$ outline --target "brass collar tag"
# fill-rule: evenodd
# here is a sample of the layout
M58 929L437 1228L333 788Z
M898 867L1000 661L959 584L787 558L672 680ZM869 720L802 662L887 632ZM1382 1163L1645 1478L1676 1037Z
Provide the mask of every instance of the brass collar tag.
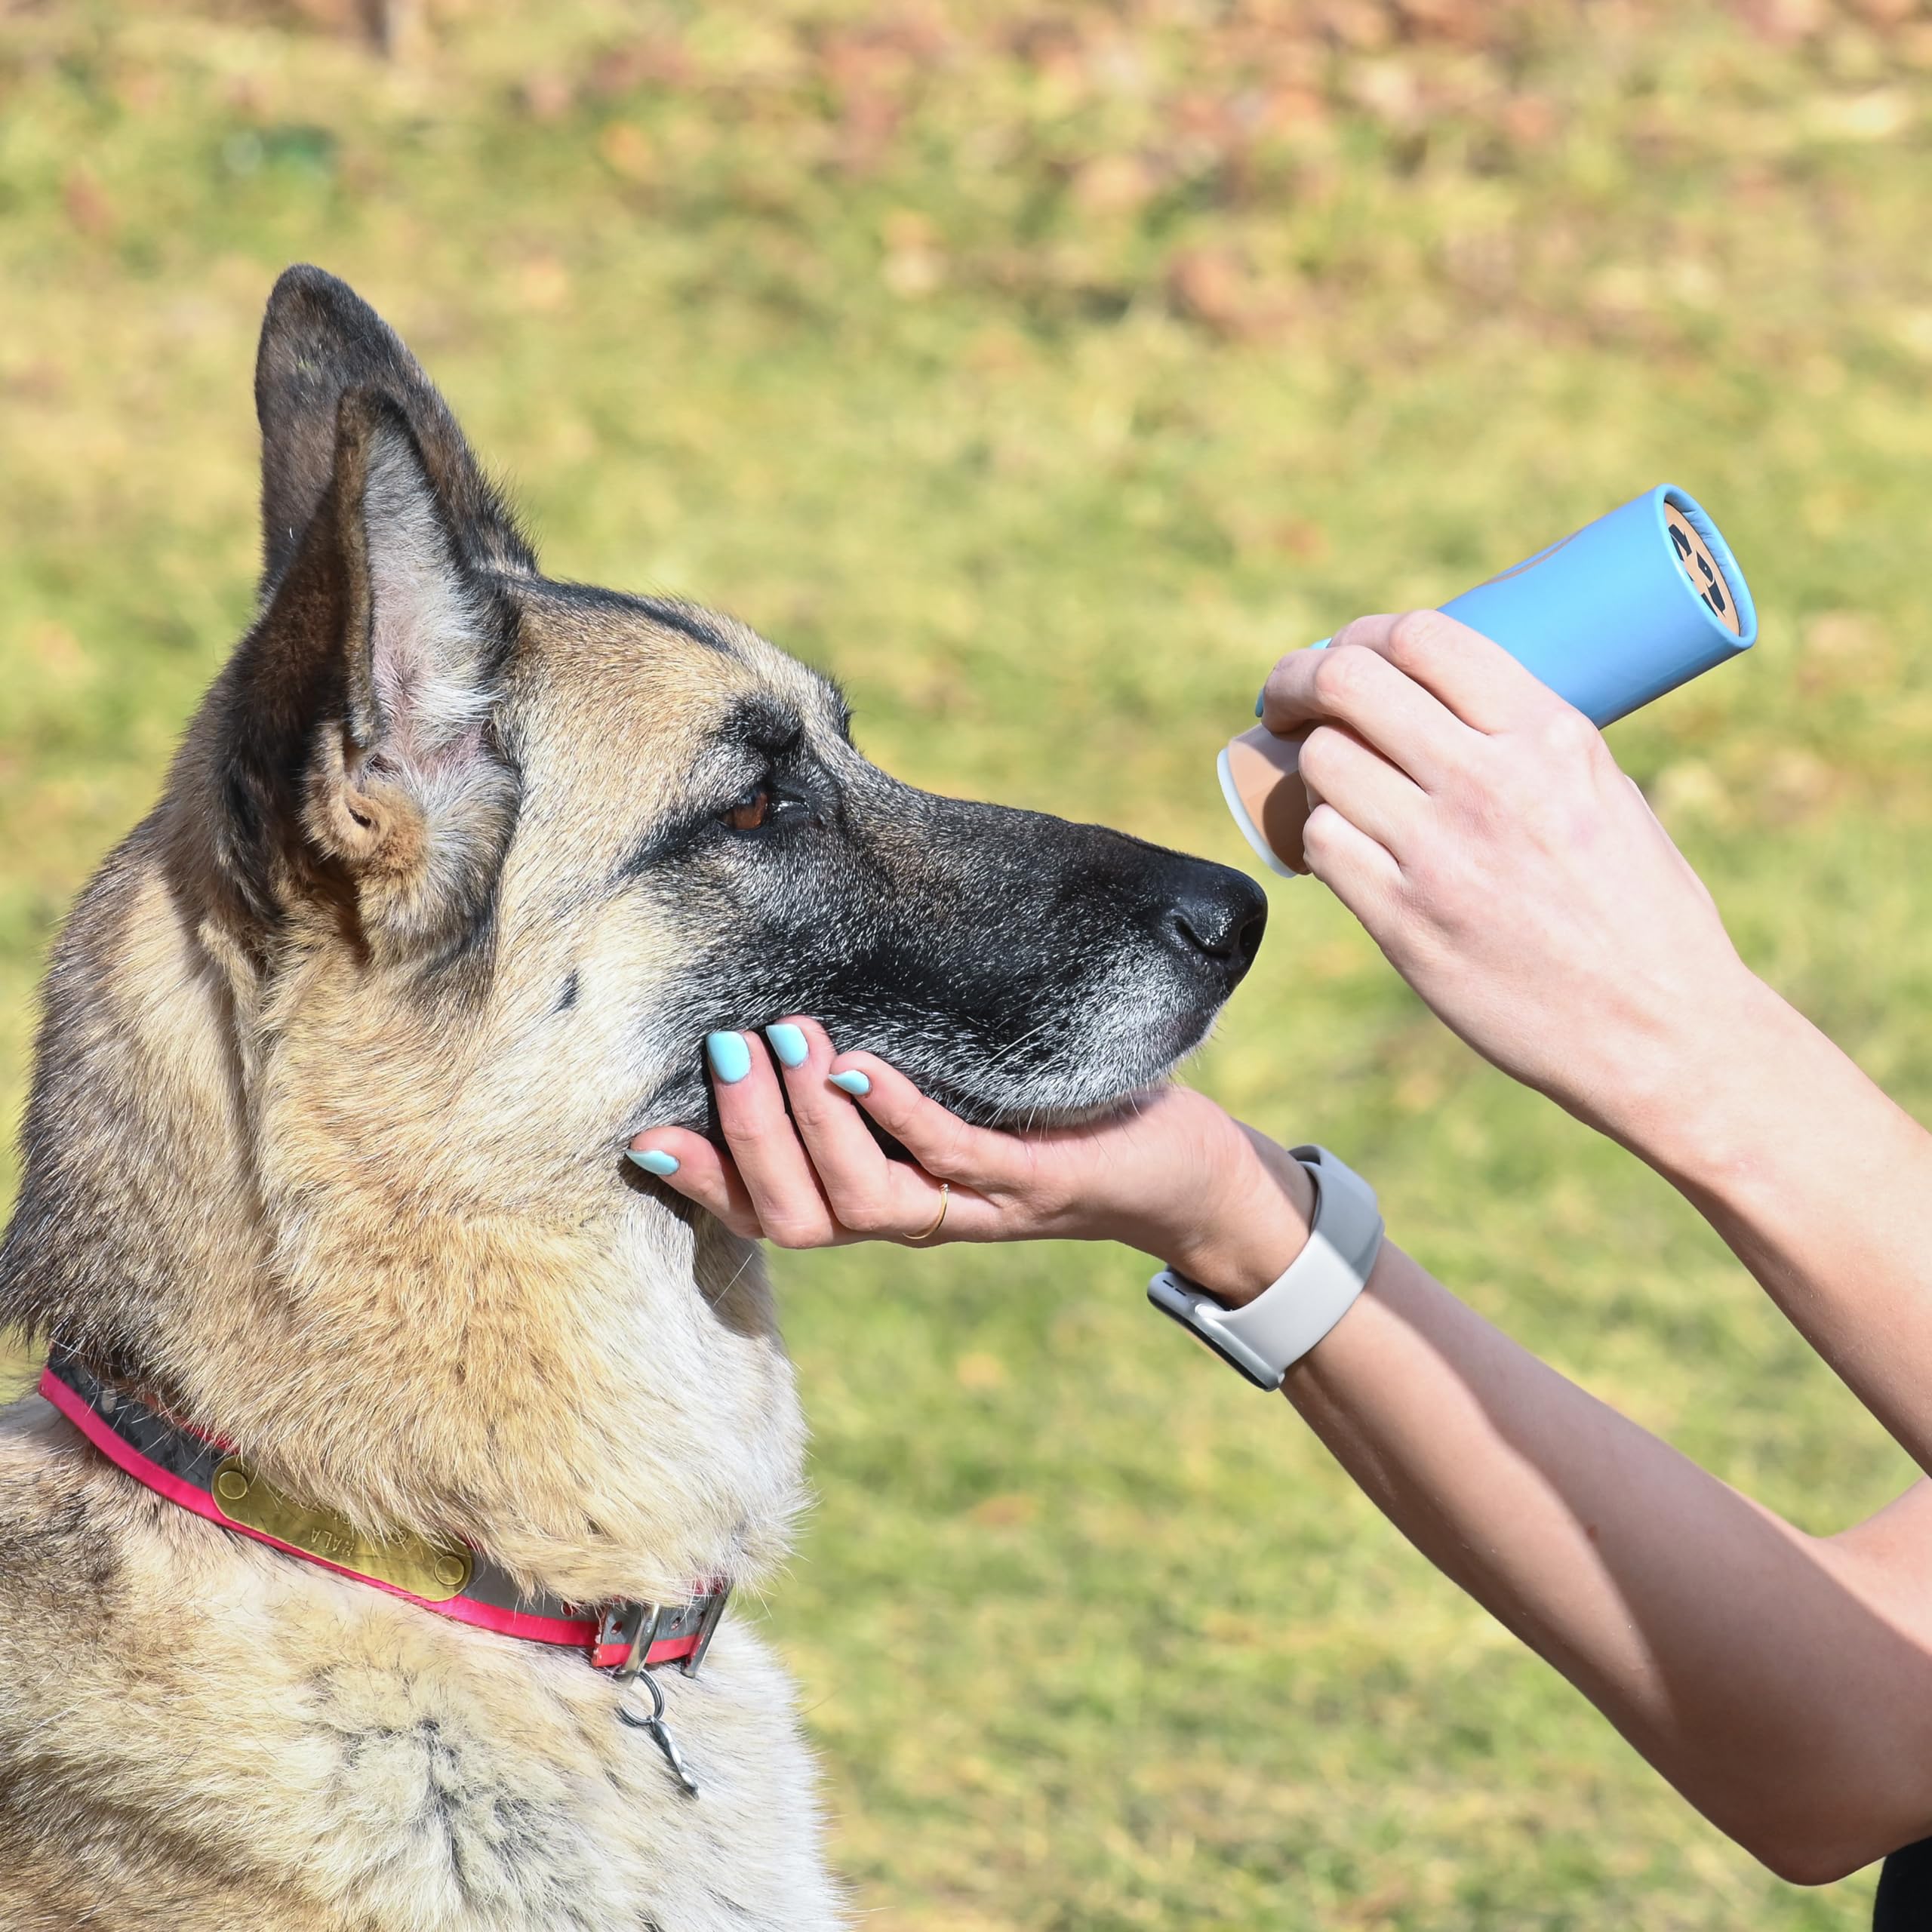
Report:
M229 1456L218 1464L210 1490L224 1518L337 1568L389 1586L429 1603L445 1603L460 1594L471 1580L474 1559L468 1550L438 1546L414 1534L392 1541L377 1542L361 1534L340 1514L297 1504L253 1472L239 1457Z

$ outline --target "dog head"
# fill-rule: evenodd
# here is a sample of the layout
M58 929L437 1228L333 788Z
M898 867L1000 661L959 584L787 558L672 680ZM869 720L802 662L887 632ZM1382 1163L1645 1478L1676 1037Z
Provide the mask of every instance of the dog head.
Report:
M952 1107L987 1123L1069 1116L1154 1081L1198 1043L1256 952L1266 901L1244 875L1090 826L921 792L881 772L855 748L838 689L731 619L688 605L546 580L435 392L395 335L340 282L300 269L285 275L269 305L257 385L265 441L263 615L224 680L214 761L224 776L220 863L278 975L306 975L334 956L382 1038L395 1077L447 1094L466 1131L494 1142L508 1122L540 1130L586 1158L647 1124L709 1122L700 1044L706 1033L807 1011L823 1019L838 1044L878 1053ZM291 1028L307 1023L306 1001L282 1005Z

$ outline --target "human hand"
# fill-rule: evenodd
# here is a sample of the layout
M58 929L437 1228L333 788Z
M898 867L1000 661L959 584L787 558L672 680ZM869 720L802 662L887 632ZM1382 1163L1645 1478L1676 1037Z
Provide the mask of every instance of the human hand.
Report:
M1278 663L1264 690L1263 721L1281 734L1309 726L1299 764L1312 805L1305 833L1308 867L1342 899L1420 996L1477 1051L1604 1130L1641 1145L1665 1112L1682 1104L1727 1021L1762 990L1737 957L1711 897L1589 721L1487 638L1434 610L1358 618L1325 649L1293 652Z
M1043 1238L1115 1239L1160 1258L1232 1306L1251 1299L1281 1274L1305 1241L1313 1195L1304 1171L1284 1150L1192 1090L1168 1085L1137 1095L1116 1114L1091 1123L1014 1134L971 1126L927 1097L885 1062L866 1053L838 1054L818 1023L801 1017L766 1029L775 1054L756 1034L713 1035L708 1045L725 1150L688 1129L650 1128L632 1139L636 1163L744 1235L803 1249L873 1238L918 1245ZM861 1109L920 1164L889 1159L867 1128Z

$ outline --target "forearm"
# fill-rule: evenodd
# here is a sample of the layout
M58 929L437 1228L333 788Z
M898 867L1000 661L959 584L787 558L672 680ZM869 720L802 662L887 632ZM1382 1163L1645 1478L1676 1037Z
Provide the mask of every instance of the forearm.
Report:
M1836 1046L1762 983L1748 977L1727 992L1677 1044L1672 1077L1654 1091L1618 1096L1603 1124L1668 1177L1697 1206L1792 1322L1921 1466L1932 1472L1932 1137L1887 1097Z
M1287 1377L1288 1398L1372 1499L1429 1558L1573 1681L1694 1805L1787 1876L1817 1879L1864 1863L1932 1824L1932 1780L1914 1766L1932 1763L1932 1660L1876 1612L1858 1565L1776 1519L1551 1370L1460 1304L1407 1257L1389 1246L1356 1307Z

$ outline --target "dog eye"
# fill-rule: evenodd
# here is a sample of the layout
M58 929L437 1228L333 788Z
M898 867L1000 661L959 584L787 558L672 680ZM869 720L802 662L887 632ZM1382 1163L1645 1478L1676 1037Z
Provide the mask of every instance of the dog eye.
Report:
M721 814L722 823L734 831L748 832L758 829L767 823L771 814L774 801L770 787L761 785L754 788Z

